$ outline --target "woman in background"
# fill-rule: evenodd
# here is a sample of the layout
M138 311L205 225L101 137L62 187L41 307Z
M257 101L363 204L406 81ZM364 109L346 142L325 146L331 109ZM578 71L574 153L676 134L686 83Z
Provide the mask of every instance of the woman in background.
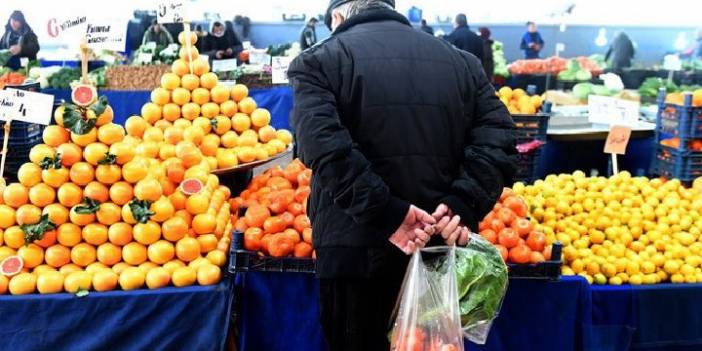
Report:
M21 63L20 58L26 57L30 60L36 60L36 55L40 48L38 42L37 36L26 22L24 15L21 11L14 11L11 15L5 27L5 32L0 41L0 50L3 49L9 50L12 56L6 65L15 70L21 68Z

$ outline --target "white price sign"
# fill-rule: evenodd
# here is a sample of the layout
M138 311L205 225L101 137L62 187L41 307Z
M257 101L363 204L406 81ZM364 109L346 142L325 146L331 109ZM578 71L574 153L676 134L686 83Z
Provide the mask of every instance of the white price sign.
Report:
M14 89L0 90L0 119L5 120L11 119L25 122L46 125L50 124L52 114L54 99L53 95Z
M252 65L270 65L271 61L271 56L265 53L265 50L253 50L250 52L249 63Z
M237 59L225 59L223 60L213 60L212 65L212 71L215 72L227 72L236 70L237 66Z
M165 0L159 2L157 13L157 23L180 23L184 22L188 20L186 6L187 8L187 2L184 0Z
M290 57L277 56L272 58L272 84L288 84L289 82L287 74L291 59Z
M112 20L108 21L89 21L86 31L86 44L89 48L101 50L124 51L126 44L126 35L127 27L125 22L118 20Z
M639 116L640 103L611 97L590 95L588 99L588 121L591 123L614 125L635 126L638 122Z
M139 52L141 53L138 53L135 59L135 62L138 63L143 64L147 64L151 63L153 59L153 55L149 53Z

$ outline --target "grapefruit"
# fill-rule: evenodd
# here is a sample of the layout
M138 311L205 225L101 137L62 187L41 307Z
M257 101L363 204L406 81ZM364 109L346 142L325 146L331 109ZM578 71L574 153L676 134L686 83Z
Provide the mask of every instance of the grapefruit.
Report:
M94 87L90 85L85 84L81 84L72 89L71 97L72 101L77 105L82 106L88 106L97 100L97 93Z
M0 264L0 274L5 275L3 276L11 277L21 272L24 265L22 258L18 256L15 255L4 258Z
M186 195L190 196L198 193L202 190L203 186L202 182L200 180L196 179L187 179L182 182L180 186L180 190Z

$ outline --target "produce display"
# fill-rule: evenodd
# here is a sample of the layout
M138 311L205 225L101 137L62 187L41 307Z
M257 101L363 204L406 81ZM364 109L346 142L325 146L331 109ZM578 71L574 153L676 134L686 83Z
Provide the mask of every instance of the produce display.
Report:
M512 88L506 86L501 88L497 92L498 96L508 109L511 114L534 114L540 111L543 101L541 96L536 95L530 96L522 89L518 88L513 90Z
M23 74L19 72L8 71L0 75L0 89L2 89L8 85L20 85L24 83L26 78Z
M506 78L510 76L510 74L507 63L504 53L503 47L503 43L499 41L493 41L492 48L493 52L494 70L494 76L500 76Z
M171 44L167 46L159 45L155 45L143 44L134 53L134 59L132 64L161 64L170 65L178 58L179 50L179 44ZM146 54L150 55L150 60L146 63L143 58L148 56L139 54Z
M128 91L151 90L160 86L160 80L162 76L170 71L169 65L147 65L141 66L119 65L108 67L105 73L107 83L106 88L112 90L124 90Z
M539 263L551 259L551 245L546 243L546 237L544 233L534 228L536 221L529 219L527 206L523 199L515 194L512 190L505 188L498 202L493 209L479 224L479 234L485 239L496 246L505 262L520 264Z
M239 230L244 233L244 249L256 252L274 257L292 256L300 258L313 257L312 238L312 230L310 221L306 214L307 200L310 192L311 170L306 168L297 158L284 168L274 167L255 177L246 189L237 197L230 200L232 211L236 213L243 209L243 216L236 219L235 229Z
M518 60L509 65L509 70L512 75L520 75L529 74L533 75L550 73L553 74L559 74L560 72L569 70L569 62L577 62L578 66L576 72L580 70L580 69L589 71L593 76L597 76L602 73L604 68L599 64L599 60L596 56L590 57L581 56L570 60L563 58L554 56L546 59L540 59ZM575 65L571 63L571 68L575 68Z
M688 92L698 90L701 88L698 86L685 86L687 85L679 86L674 83L664 79L655 77L651 77L644 80L638 90L639 94L643 97L652 98L656 98L658 95L661 88L664 88L666 92L670 94Z
M665 282L680 283L702 283L702 179L697 179L690 188L684 187L679 180L668 180L633 177L627 172L622 172L610 177L587 177L581 170L571 174L551 175L528 186L517 182L513 187L514 194L524 197L530 208L529 214L537 223L536 228L544 232L548 243L558 240L563 244L563 275L581 275L591 283L618 285L628 283L633 285Z
M702 107L702 88L696 88L694 91L690 90L685 90L681 91L673 92L666 94L665 102L678 105L684 105L685 101L685 94L692 94L692 107Z
M558 80L579 81L589 81L593 77L590 69L585 67L581 67L580 62L576 60L569 60L566 65L565 70L558 72Z

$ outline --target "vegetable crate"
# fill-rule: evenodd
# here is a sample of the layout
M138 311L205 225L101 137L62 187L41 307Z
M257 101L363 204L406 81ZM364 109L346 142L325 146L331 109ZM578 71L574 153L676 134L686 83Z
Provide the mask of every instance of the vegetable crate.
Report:
M270 257L261 255L257 252L244 250L243 245L243 233L239 231L235 231L232 236L233 238L230 250L229 271L230 273L259 271L260 272L280 272L303 273L315 273L315 260L310 258L280 257Z
M546 112L531 115L516 114L511 115L516 127L516 134L517 144L526 143L535 140L539 140L545 142L547 137L548 122L550 118L550 113Z
M530 183L539 178L539 173L538 175L539 168L538 168L541 156L541 146L539 148L533 151L525 153L519 153L517 157L517 173L515 177L515 181L522 182L526 184Z
M519 279L546 279L555 280L559 279L561 272L562 261L561 257L562 245L560 242L554 242L552 248L552 259L544 262L532 264L518 264L508 263L508 272L510 278Z
M702 139L702 107L692 107L692 95L689 94L685 96L684 105L679 105L665 102L665 92L664 90L659 93L658 102L659 109L657 114L656 123L656 143L667 137L676 137L681 139L681 141L692 139Z
M697 152L690 150L681 150L658 144L656 148L655 158L652 163L651 173L655 175L662 176L669 179L675 178L685 182L689 182L702 175L702 152Z

